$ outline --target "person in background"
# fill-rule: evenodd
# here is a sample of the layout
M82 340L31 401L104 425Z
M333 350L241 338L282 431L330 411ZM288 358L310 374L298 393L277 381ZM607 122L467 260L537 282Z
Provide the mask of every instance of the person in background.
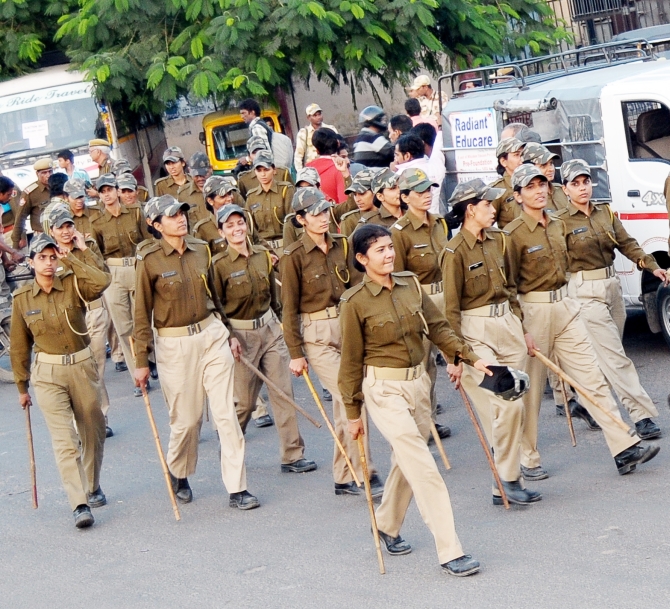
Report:
M438 130L438 123L432 115L425 116L421 114L421 105L418 99L410 98L405 101L404 107L406 113L412 122L413 126L423 123L433 126L436 131Z
M25 233L25 221L29 217L33 233L39 233L44 231L40 220L42 213L49 203L50 199L50 194L48 185L49 179L53 172L51 158L46 157L37 160L33 166L38 180L32 183L23 190L19 204L19 211L11 235L12 244L15 249L23 249L27 244Z
M189 160L188 165L189 173L199 190L202 192L205 182L213 173L212 166L206 153L199 151L193 154Z
M426 75L418 75L410 88L410 97L414 97L419 100L421 107L421 113L423 117L431 116L434 118L438 126L441 126L440 105L440 97L437 92L432 89L430 76ZM441 103L443 110L449 99L446 93L442 92L441 99Z
M89 140L89 154L94 163L96 163L98 167L98 176L111 172L111 164L112 160L110 156L111 152L111 145L109 141L99 138ZM87 183L87 195L90 199L94 199L98 198L98 193L94 186Z
M432 175L437 179L437 183L441 184L446 175L446 162L444 154L442 150L442 132L437 132L430 124L424 123L419 123L409 132L420 137L424 143L424 148L425 154L429 159ZM439 205L431 207L431 213L439 214Z
M338 149L337 156L344 159L349 170L349 178L345 178L345 185L348 186L351 180L357 173L365 168L365 166L359 163L351 162L350 153L350 148L345 138L341 134L336 134L338 145Z
M361 128L354 144L354 161L373 169L386 169L393 161L394 147L385 135L388 126L384 110L377 106L368 106L359 114L359 124Z
M515 198L512 185L511 177L516 168L520 166L523 162L522 156L526 143L514 137L500 139L496 151L496 156L498 160L497 172L501 177L491 184L492 188L504 189L504 194L492 202L497 214L496 221L498 228L504 229L506 225L519 216L520 208Z
M57 156L57 161L60 168L67 174L68 178L78 178L84 180L85 183L90 184L90 178L88 174L84 169L76 168L74 162L74 155L70 150L66 149L60 151Z
M320 177L321 190L329 200L336 204L342 204L347 198L345 191L345 179L349 177L349 170L345 159L338 156L339 142L336 133L327 128L320 128L313 133L312 142L318 155L314 160L308 162L306 166L316 169Z
M420 169L427 174L433 184L438 185L431 188L431 201L430 214L439 214L439 208L440 184L445 174L438 172L425 154L425 146L423 140L416 135L411 133L400 137L395 146L395 156L396 172L399 176L406 170L412 168Z
M271 152L263 138L256 136L251 136L247 142L247 146L248 156L238 162L238 167L240 170L237 174L237 185L240 197L236 197L235 203L244 208L244 202L249 191L259 186L258 180L252 166L255 158L261 151L266 150ZM285 166L275 166L275 179L278 181L291 182L293 185L293 179L290 169Z
M321 108L317 103L312 103L306 107L306 113L309 125L300 129L297 136L296 141L294 160L294 167L298 171L319 155L312 142L312 137L315 131L321 128L327 128L338 134L336 127L323 123L323 113Z
M401 136L410 132L414 125L411 119L408 115L403 114L399 115L396 115L391 118L389 124L389 139L394 145Z
M261 116L262 112L259 103L252 99L245 99L239 105L240 115L243 121L247 124L250 136L257 136L264 140L267 149L273 153L277 166L291 168L293 163L294 157L293 148L289 138L283 134L274 131Z

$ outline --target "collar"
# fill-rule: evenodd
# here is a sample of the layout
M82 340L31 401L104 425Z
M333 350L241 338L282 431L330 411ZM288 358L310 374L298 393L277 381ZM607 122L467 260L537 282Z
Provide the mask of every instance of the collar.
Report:
M177 194L179 194L188 188L189 190L189 194L193 194L193 192L200 192L192 177L186 173L186 182L182 185L178 185ZM176 183L173 179L173 184L177 184Z
M405 214L413 228L417 230L423 226L431 226L431 215L427 214L428 219L427 222L422 221L422 220L412 213L410 209L408 209Z
M305 250L308 253L315 249L320 249L313 240L309 236L306 230L304 230L301 236L302 243ZM331 234L326 234L326 238L327 248L329 252L337 243L330 235Z
M158 241L162 249L166 256L170 255L176 251L163 237ZM189 250L194 251L195 249L189 241L189 239L185 237L184 242L185 240L186 249Z
M580 213L585 216L587 215L582 211L577 208L571 201L568 202L568 206L567 208L570 215L573 216L577 214L578 213ZM593 203L589 202L589 206L591 213L592 213L597 210L596 206L593 205Z
M55 289L59 291L64 291L63 285L61 280L59 276L55 274L53 281L53 285L52 289ZM42 289L39 285L36 280L33 280L32 295L35 298Z
M235 262L240 256L248 260L248 257L245 257L234 248L229 245L227 247L228 255L229 259L230 257L231 262ZM252 246L247 243L249 253L249 257L255 253L256 253Z
M384 288L385 287L373 281L367 274L363 277L363 282L365 286L373 296L377 296L381 293ZM394 286L399 285L405 286L409 284L404 277L400 277L392 273L391 275L393 284L393 288Z
M522 209L521 216L524 222L531 232L535 230L540 223L533 218L524 211ZM555 220L551 214L547 214L545 209L543 213L544 217L547 221L547 228L549 223Z
M278 185L276 179L273 179L270 185L270 188L266 192L263 188L262 184L258 183L258 185L261 191L261 193L268 192L279 193Z
M468 230L462 229L460 233L463 239L470 249L472 250L477 243L480 242L479 238L474 235ZM491 239L492 241L493 237L484 229L484 240Z
M115 217L111 213L107 208L108 207L104 206L104 212L103 217L104 217L106 221L110 221L111 219ZM130 213L128 207L119 201L120 211L120 215Z
M378 209L380 216L383 218L395 217L382 203Z

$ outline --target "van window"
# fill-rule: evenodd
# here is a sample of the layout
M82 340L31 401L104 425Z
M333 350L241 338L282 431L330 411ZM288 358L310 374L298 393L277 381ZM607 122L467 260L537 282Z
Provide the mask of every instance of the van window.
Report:
M627 128L627 137L629 159L657 159L670 161L670 111L667 106L659 102L651 101L640 101L622 102L622 107L624 122Z

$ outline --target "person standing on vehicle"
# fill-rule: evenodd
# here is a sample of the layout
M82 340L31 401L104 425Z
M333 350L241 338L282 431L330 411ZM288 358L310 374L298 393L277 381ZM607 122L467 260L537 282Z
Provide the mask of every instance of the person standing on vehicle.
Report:
M502 229L519 215L519 206L515 199L511 179L514 170L523 163L522 156L526 144L514 137L502 139L495 150L498 161L497 171L501 177L491 184L492 188L504 189L504 194L494 201L493 205L496 210L496 223L498 228Z
M11 235L12 244L15 249L23 249L27 244L25 237L25 220L30 217L30 225L34 234L44 232L40 220L42 213L50 201L51 196L48 185L49 178L53 173L52 160L47 157L36 161L33 166L38 179L24 189L19 204L19 211Z
M141 387L147 385L149 376L148 357L153 348L153 326L156 330L155 353L161 379L161 385L169 411L171 433L166 460L176 495L180 502L189 503L193 497L188 479L196 470L204 401L207 397L221 443L221 467L223 482L229 494L229 505L246 511L260 506L258 499L247 491L245 460L245 440L236 415L234 399L234 354L239 355L240 347L236 338L230 336L225 315L213 296L215 292L210 273L211 255L205 242L189 237L187 222L188 205L178 201L171 194L153 198L147 206L146 213L158 238L138 253L135 317L136 362L135 379Z
M359 478L363 476L358 447L347 431L347 420L343 400L338 388L338 372L341 361L341 332L338 307L340 297L349 286L349 271L347 266L348 244L345 237L328 233L330 216L329 211L333 204L316 188L307 187L298 190L294 196L293 208L296 213L294 221L303 227L304 231L298 240L285 249L281 262L282 288L281 292L285 339L290 355L290 370L296 378L310 369L314 370L321 384L332 396L334 428ZM333 471L335 495L358 495L360 492L338 448L334 445ZM382 496L383 485L370 458L368 459L372 496Z
M126 365L134 381L134 360L130 346L130 339L133 329L133 312L135 296L135 267L137 246L145 239L151 238L143 213L138 204L127 206L120 203L116 179L112 174L105 174L96 179L96 189L105 208L91 220L93 236L112 275L112 281L104 296L105 304L120 340ZM141 398L140 388L135 386L134 395Z
M294 159L294 166L297 172L319 155L312 143L312 137L315 131L322 127L327 128L338 134L336 127L323 123L323 113L321 108L317 103L312 103L306 107L306 113L309 125L300 129L297 134Z
M517 168L512 177L515 199L522 207L522 214L505 228L507 242L506 255L507 283L512 296L510 300L517 316L522 320L529 356L527 371L530 378L530 390L524 397L525 408L524 427L521 443L521 469L525 480L543 480L549 475L542 466L537 444L538 417L546 378L546 367L533 355L536 349L550 359L555 358L562 369L593 395L595 399L615 417L621 417L604 375L598 365L597 356L580 315L580 303L568 296L567 277L569 270L569 255L566 243L567 229L563 220L544 210L548 191L548 179L536 166L525 164ZM585 408L602 429L619 474L623 475L635 470L636 466L653 458L660 449L654 444L642 445L638 436L631 437L599 409L586 402Z
M634 238L629 235L608 204L591 202L592 191L591 170L587 162L581 159L572 159L561 166L564 193L570 199L567 207L556 214L565 223L570 275L568 294L580 304L580 317L594 346L599 365L614 392L629 413L638 434L643 439L655 438L661 435L660 427L650 418L658 416L658 410L642 386L633 362L626 356L622 342L626 313L620 281L615 272L613 262L617 251L634 263L640 271L650 273L667 285L668 279L666 271L660 268L653 256L646 254Z
M411 97L418 99L421 106L421 116L432 116L436 122L440 129L443 121L440 115L440 97L437 91L432 89L430 76L424 74L416 77L410 89ZM448 96L444 91L441 95L442 108L443 110L449 100Z
M359 163L373 169L386 169L394 160L394 147L385 135L388 126L384 110L377 106L367 106L359 115L360 132L356 139L353 150L354 154L354 162Z
M76 168L74 162L75 158L71 150L66 149L60 151L57 156L57 161L59 166L67 175L69 180L70 179L76 178L90 183L90 178L88 174L84 169Z
M111 278L96 266L83 263L71 253L61 252L53 239L42 233L33 238L30 249L30 263L35 273L34 282L15 290L11 327L11 348L10 357L21 408L31 407L32 401L28 389L32 382L37 401L50 434L56 461L77 528L89 527L95 522L89 508L106 505L106 499L99 482L105 439L105 420L101 408L101 397L98 370L93 357L86 326L84 299L91 301L98 299ZM56 269L64 262L71 267L59 274ZM77 238L79 247L86 250L85 240ZM35 357L31 367L31 353L34 349Z

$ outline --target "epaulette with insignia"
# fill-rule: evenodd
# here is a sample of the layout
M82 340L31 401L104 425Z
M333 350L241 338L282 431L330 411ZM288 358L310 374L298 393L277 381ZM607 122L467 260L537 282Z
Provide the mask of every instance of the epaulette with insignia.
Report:
M347 218L350 216L354 215L352 214L360 213L360 210L358 209L354 209L342 215L340 219L340 222L342 222Z
M141 261L149 255L161 249L160 243L157 239L153 242L146 240L141 243L147 243L151 244L142 248L141 253L138 246L136 252L136 258Z
M203 245L207 246L209 242L189 235L185 235L187 236L184 236L184 241L188 243L195 244Z
M397 271L399 272L395 272L391 273L392 275L402 277L411 277L416 275L411 271Z
M13 293L13 298L15 298L23 293L27 292L32 289L33 285L32 281L31 283L22 286L16 289Z
M171 176L164 176L164 177L157 179L154 183L154 185L156 185L161 182L164 181L165 181Z
M289 255L303 246L302 240L299 239L284 249L284 255Z
M341 302L346 302L353 296L357 293L364 287L364 283L361 281L360 283L350 288L343 293L340 298Z
M409 219L407 215L405 215L390 227L393 229L400 230L401 230L405 228L408 224L409 223Z
M502 231L507 235L509 235L520 226L524 223L523 219L519 216L511 222L506 225L504 230Z
M24 189L23 192L24 194L28 194L36 190L38 186L38 182L33 182Z
M218 253L212 257L212 264L214 264L219 260L229 255L229 253L228 249Z
M257 194L261 194L262 192L262 188L260 185L256 187L247 191L247 199L250 195Z

